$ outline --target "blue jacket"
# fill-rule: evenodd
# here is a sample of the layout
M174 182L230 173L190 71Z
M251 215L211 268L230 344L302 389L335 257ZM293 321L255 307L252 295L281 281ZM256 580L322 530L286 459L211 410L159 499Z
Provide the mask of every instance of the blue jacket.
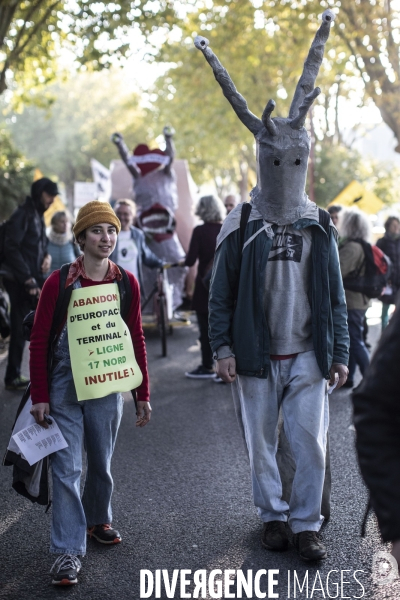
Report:
M54 271L61 268L62 265L73 262L80 254L79 248L72 240L63 245L59 245L54 243L49 239L48 244L48 252L52 258L52 262L50 271L46 274L46 278Z
M144 233L139 229L133 226L130 228L131 232L131 237L138 249L138 260L137 269L139 277L139 282L142 296L144 297L143 279L142 264L150 268L158 268L163 265L163 261L153 253L147 245L146 242ZM118 264L118 238L117 243L113 253L109 256L110 260Z
M210 344L215 354L221 346L230 346L236 357L236 367L239 374L264 378L268 377L270 363L269 350L269 334L263 299L265 286L265 276L268 257L273 241L262 231L244 250L240 264L240 230L236 229L226 237L216 251L211 281L209 301L209 324ZM292 225L296 230L312 226L312 261L310 295L309 299L311 308L313 341L316 358L322 374L327 380L330 376L329 371L333 363L348 364L349 348L349 338L347 324L347 312L336 241L332 226L329 237L324 229L315 219L300 219ZM248 222L245 232L245 242L263 226L262 218ZM235 291L237 287L237 300L235 304Z

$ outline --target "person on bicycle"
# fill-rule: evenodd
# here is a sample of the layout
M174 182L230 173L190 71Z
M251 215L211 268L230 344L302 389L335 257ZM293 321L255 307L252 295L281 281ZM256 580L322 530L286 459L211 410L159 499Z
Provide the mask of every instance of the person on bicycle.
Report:
M115 247L121 223L108 203L93 201L79 210L73 232L83 254L70 264L64 290L72 289L67 313L54 344L49 337L60 287L60 270L56 270L45 282L40 298L31 335L30 358L32 413L37 423L47 428L45 415L51 414L69 446L51 455L53 490L52 518L50 552L59 556L51 569L54 585L68 585L76 583L81 564L78 556L85 556L87 535L101 543L112 545L121 542L121 535L112 525L111 501L113 482L110 466L123 408L122 392L137 389L137 427L148 424L151 414L145 342L141 322L139 284L131 272L124 273L108 258ZM82 499L80 493L83 441L87 457L87 473ZM129 299L123 320L120 310L119 290L123 284L127 286L120 292ZM97 354L108 353L105 359L95 361ZM48 366L48 349L52 349L50 372ZM118 366L106 367L110 361Z
M135 275L139 282L142 296L144 296L143 277L142 265L152 268L160 268L163 264L163 260L156 256L147 245L144 233L138 228L134 226L134 222L136 215L136 205L131 199L120 199L115 203L114 210L121 223L121 230L119 234L115 248L110 257L111 260L121 266Z

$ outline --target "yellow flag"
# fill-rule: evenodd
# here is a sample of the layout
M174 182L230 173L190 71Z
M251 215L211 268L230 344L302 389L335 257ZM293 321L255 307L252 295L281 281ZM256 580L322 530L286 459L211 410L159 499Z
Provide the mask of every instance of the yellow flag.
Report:
M44 216L46 227L50 226L52 216L56 213L55 212L61 211L65 211L66 209L65 205L64 205L59 196L56 196L53 203L50 206L44 214Z
M378 198L373 192L366 190L362 184L355 180L354 179L329 205L335 205L339 204L346 207L357 207L364 212L368 214L375 214L381 210L384 206L383 201Z

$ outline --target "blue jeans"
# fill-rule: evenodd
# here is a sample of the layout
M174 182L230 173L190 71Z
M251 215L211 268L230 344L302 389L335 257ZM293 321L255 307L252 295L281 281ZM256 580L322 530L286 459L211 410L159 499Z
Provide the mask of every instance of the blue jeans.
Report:
M234 403L241 428L245 438L250 462L254 503L263 522L275 521L288 521L294 534L305 530L318 531L323 521L321 506L325 475L325 463L329 412L327 394L327 382L322 376L313 351L298 354L295 358L271 361L270 373L267 380L239 375L232 387ZM289 442L296 467L289 504L282 499L282 484L276 458L278 443L278 422L280 409L282 410L285 432Z
M348 380L353 381L357 365L358 365L363 376L370 362L370 356L363 340L364 320L366 310L354 309L350 309L348 312L348 327L350 339L349 371Z
M55 353L55 367L52 373L50 388L50 410L69 446L51 455L53 491L51 541L50 552L62 554L85 555L87 527L112 522L111 498L113 489L113 483L110 467L115 443L122 414L123 400L121 394L113 394L94 400L78 401L72 374L66 328L63 329ZM80 482L82 471L82 450L86 449L87 463L87 472L82 500L80 494Z

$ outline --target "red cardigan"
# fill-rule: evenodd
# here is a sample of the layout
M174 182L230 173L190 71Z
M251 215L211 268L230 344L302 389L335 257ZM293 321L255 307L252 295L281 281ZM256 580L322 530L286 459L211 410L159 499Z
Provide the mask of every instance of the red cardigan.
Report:
M59 290L60 271L56 270L49 277L44 284L36 312L30 340L30 366L31 396L33 404L50 402L48 385L47 358L50 331ZM140 301L140 291L138 282L132 273L127 272L132 290L132 302L127 323L132 340L136 359L143 376L143 382L137 390L137 400L142 401L149 401L149 384L145 343L141 320ZM109 283L102 281L96 281L80 278L81 287L87 287Z

